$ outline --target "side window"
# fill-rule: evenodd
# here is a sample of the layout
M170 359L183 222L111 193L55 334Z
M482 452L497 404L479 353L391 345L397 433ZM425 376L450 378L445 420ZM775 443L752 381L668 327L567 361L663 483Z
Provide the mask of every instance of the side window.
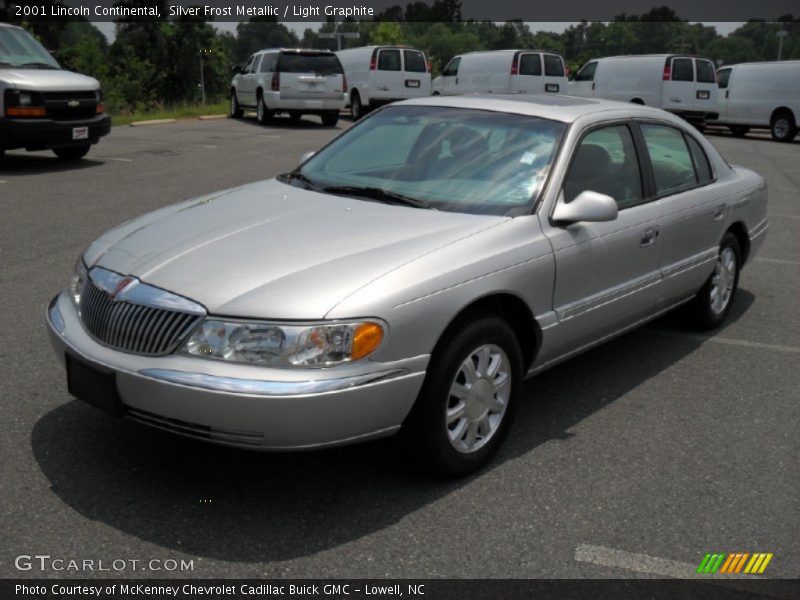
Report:
M616 125L593 130L584 136L573 156L564 186L565 201L570 202L582 192L589 190L608 195L615 199L620 210L638 204L642 199L642 183L640 166L630 130L627 125Z
M696 59L697 81L699 83L715 83L716 81L713 64L709 61Z
M401 59L400 50L396 49L386 49L380 51L378 58L378 70L387 71L401 71Z
M675 58L672 62L672 75L671 79L674 81L683 81L690 82L694 81L693 67L693 63L692 59L686 58Z
M250 73L252 65L257 55L253 55L247 61L242 69L242 73L245 74Z
M425 59L422 53L418 51L408 50L403 51L406 72L418 72L423 73L427 72L427 67Z
M574 81L593 81L597 69L598 63L596 62L589 62L581 68L579 72L575 75Z
M661 196L676 192L696 184L697 180L691 156L682 132L675 128L667 126L652 124L642 124L641 129L653 169L657 195Z
M726 68L724 69L720 69L717 74L718 76L718 87L721 89L727 89L732 70L731 68Z
M264 55L261 63L260 70L261 73L265 73L274 72L277 63L277 59L278 55L275 53L269 53Z
M555 76L560 77L564 76L564 70L562 58L555 55L544 54L545 76Z
M541 59L539 54L529 54L523 54L520 59L519 70L519 74L522 75L541 76L542 74Z
M713 174L711 170L710 163L706 154L700 145L695 139L688 135L685 136L692 156L699 183L704 184L711 182L713 179Z
M458 74L458 70L461 58L462 57L455 57L447 64L442 73L443 76L455 76Z

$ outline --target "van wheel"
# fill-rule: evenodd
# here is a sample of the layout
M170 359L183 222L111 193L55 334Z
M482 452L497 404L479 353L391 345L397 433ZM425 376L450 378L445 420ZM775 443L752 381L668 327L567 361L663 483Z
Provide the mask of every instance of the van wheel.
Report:
M229 113L229 118L239 119L243 117L243 111L240 105L239 105L235 90L231 90L230 102Z
M736 236L728 231L723 238L719 248L718 258L715 264L714 270L698 293L690 306L698 326L703 329L712 329L721 325L724 321L732 304L737 290L741 265L741 250Z
M447 476L463 476L475 471L487 464L502 444L510 428L516 404L522 393L523 365L522 354L516 336L506 321L494 315L477 313L462 321L461 325L446 332L434 351L425 381L413 409L403 426L403 437L421 466Z
M631 103L639 105L643 105L645 104L643 100L639 98L634 98L630 100Z
M66 161L74 161L82 159L89 151L91 147L90 145L83 145L81 146L77 146L53 149L54 154L60 159Z
M729 129L732 134L737 137L743 137L749 132L750 128L746 126L729 126Z
M771 120L771 133L774 140L784 142L789 142L793 140L797 133L797 127L793 115L788 111L784 110L776 113Z
M273 112L269 110L264 101L262 93L259 91L257 99L257 119L259 123L263 125L268 124L271 120L273 116Z
M339 117L339 111L329 111L321 114L321 119L323 126L328 127L333 127L337 125Z
M356 121L363 117L364 111L363 105L361 103L359 92L355 91L352 94L350 106L351 112L351 117L353 121Z
M291 121L296 122L300 120L302 116L302 113L295 111L290 111L289 113L289 117Z

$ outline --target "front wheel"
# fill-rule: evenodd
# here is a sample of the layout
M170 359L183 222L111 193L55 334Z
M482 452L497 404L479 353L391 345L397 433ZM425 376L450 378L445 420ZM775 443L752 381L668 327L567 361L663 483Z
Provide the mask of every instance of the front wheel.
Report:
M230 118L238 119L242 118L243 114L243 110L239 104L237 96L235 90L232 90L230 98L229 115Z
M404 436L421 465L448 476L464 476L488 464L503 442L513 419L515 406L522 392L523 362L519 343L507 322L493 315L476 314L445 334L432 355L427 375L418 399L403 427Z
M79 146L52 149L54 153L60 160L70 161L74 161L82 159L89 152L91 145L83 145Z
M729 311L738 287L738 283L741 266L741 250L736 236L729 232L722 239L714 270L696 296L691 306L692 311L699 326L704 329L712 329L722 325Z
M321 115L321 119L323 126L328 127L333 127L337 125L339 118L339 111L329 111Z

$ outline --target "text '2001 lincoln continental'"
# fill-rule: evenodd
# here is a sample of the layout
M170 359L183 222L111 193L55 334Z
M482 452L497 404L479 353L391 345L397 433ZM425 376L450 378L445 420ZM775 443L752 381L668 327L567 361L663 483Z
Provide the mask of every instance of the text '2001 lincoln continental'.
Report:
M66 369L69 393L92 404L149 425L217 443L264 450L311 449L386 436L400 431L423 463L451 476L468 473L485 464L502 444L522 395L523 379L685 303L699 325L713 328L723 321L733 301L741 268L762 245L767 227L765 181L757 173L728 164L700 134L680 118L652 108L592 99L496 96L414 99L382 108L343 133L295 169L278 177L158 210L107 232L80 256L67 289L54 298L47 312L52 341Z

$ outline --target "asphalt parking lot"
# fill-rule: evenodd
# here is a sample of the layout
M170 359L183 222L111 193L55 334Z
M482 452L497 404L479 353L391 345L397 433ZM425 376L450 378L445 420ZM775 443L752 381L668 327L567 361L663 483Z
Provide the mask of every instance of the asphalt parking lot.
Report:
M9 152L0 172L0 318L3 332L0 348L0 477L0 577L85 576L92 573L15 570L15 556L38 553L66 559L117 560L194 559L193 577L689 577L707 552L774 552L765 578L800 577L800 392L800 143L778 144L761 135L738 139L721 133L708 136L730 162L756 169L769 180L771 230L761 254L745 268L729 324L711 335L691 330L675 313L530 380L515 428L497 460L486 470L465 480L440 482L418 474L405 464L392 441L306 454L260 454L210 446L113 419L70 397L46 337L44 310L51 297L64 286L79 252L104 230L150 210L200 194L274 176L293 167L300 155L321 145L350 122L329 130L310 119L260 128L253 120L188 121L152 127L117 127L78 166L63 165L48 153ZM178 572L143 572L133 568L96 576L187 576Z

